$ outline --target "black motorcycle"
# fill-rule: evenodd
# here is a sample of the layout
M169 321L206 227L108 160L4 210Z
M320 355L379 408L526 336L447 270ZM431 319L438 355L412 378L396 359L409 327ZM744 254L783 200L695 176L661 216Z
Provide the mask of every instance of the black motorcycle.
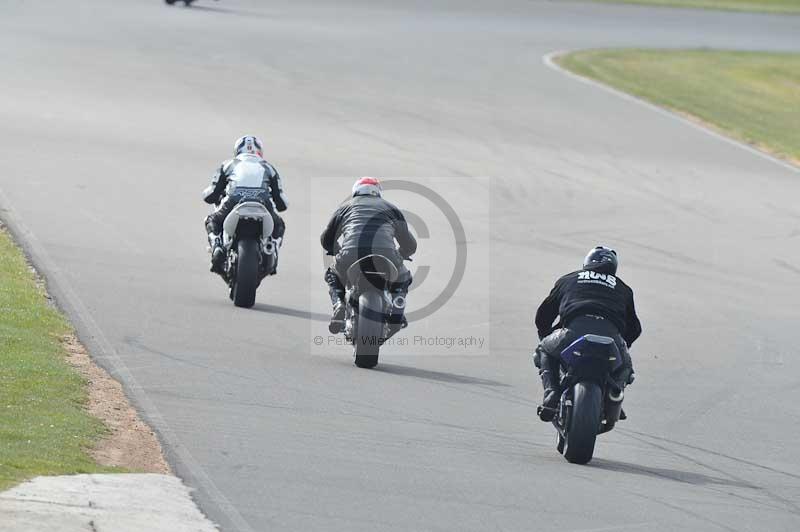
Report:
M345 326L344 333L346 338L354 347L354 363L359 368L374 368L378 362L380 346L403 327L401 316L406 303L403 296L392 297L389 288L398 276L398 268L386 257L376 253L362 258L349 267L346 273L347 280L345 298L346 303Z
M622 367L623 359L613 338L591 334L587 334L579 338L561 352L561 384L563 391L553 422L558 434L557 449L570 463L585 464L592 459L597 435L610 431L621 417L624 394L624 384L616 381L613 376ZM539 406L540 413L545 407Z

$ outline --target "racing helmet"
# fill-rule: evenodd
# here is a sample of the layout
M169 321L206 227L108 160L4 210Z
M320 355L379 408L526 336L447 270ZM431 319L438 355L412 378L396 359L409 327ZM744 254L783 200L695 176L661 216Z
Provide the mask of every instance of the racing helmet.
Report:
M248 135L239 138L235 143L234 148L234 157L243 153L253 154L263 158L262 143L258 137Z
M597 246L589 251L584 260L583 265L584 269L606 274L615 275L618 267L618 258L615 250L602 246Z
M382 197L382 187L379 180L373 177L362 177L355 182L352 188L352 197L359 196L369 195L378 197Z

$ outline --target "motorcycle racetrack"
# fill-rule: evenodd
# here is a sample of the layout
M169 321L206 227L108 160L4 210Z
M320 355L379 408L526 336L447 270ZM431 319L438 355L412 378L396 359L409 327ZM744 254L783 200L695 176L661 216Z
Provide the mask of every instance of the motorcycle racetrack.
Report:
M529 0L341 0L231 0L170 7L157 0L4 1L0 4L0 211L35 261L96 359L122 381L131 399L159 434L174 470L193 488L201 509L225 531L429 531L800 530L800 365L796 335L800 281L800 171L655 109L573 78L543 60L554 51L606 47L710 48L800 51L800 17ZM542 389L530 358L537 341L532 315L559 275L578 268L586 250L602 242L620 251L619 276L634 289L644 333L632 350L638 380L625 392L628 419L598 439L594 460L587 466L570 465L555 451L555 430L535 416ZM364 174L395 181L384 197L419 216L414 230L426 229L411 269L428 278L410 295L409 314L432 302L463 258L466 271L450 299L399 334L409 342L385 346L376 370L355 369L348 346L328 341L329 310L318 234L355 179ZM201 192L239 135L257 134L265 141L265 156L281 173L290 203L278 274L262 282L254 309L234 308L220 279L208 272ZM460 258L435 239L456 233L460 222L466 254Z

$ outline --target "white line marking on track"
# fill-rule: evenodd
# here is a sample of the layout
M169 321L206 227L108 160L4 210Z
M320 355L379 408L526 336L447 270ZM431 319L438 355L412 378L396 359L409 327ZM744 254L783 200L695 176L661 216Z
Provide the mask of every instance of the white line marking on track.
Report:
M745 150L761 158L772 162L796 173L800 173L800 168L794 165L753 147L743 142L720 133L688 119L679 114L617 89L610 86L572 72L558 65L554 60L560 56L571 52L574 50L557 50L544 55L541 60L548 67L575 80L602 90L625 100L645 107L663 116L669 117L717 139Z

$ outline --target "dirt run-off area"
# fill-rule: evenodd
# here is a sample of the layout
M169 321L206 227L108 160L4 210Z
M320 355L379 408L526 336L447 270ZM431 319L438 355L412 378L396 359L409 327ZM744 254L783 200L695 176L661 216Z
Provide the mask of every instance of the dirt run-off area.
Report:
M92 361L87 351L74 335L63 336L62 341L67 353L67 361L73 367L87 380L88 401L86 407L89 413L103 421L110 431L108 435L102 438L90 452L92 456L100 465L120 467L133 472L172 474L170 469L164 458L160 444L154 432L139 416L127 399L120 383L111 377L107 372Z

